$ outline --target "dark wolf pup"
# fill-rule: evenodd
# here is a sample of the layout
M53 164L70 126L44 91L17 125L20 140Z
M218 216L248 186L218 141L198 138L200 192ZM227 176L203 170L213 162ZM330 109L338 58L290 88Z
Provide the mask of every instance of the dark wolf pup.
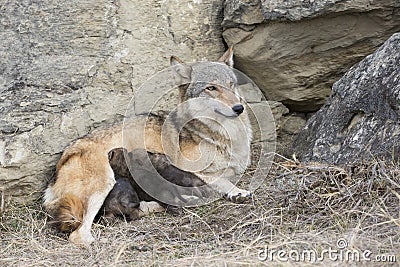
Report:
M131 175L127 164L127 160L132 165L136 163L142 172L142 176L146 179L150 175L154 175L154 173L147 171L153 166L158 173L166 180L177 185L187 187L193 187L191 196L203 197L202 192L209 193L211 189L206 186L205 182L192 173L183 171L172 165L169 161L166 155L148 152L146 153L139 153L135 151L129 153L124 149L118 149L111 150L109 154L111 168L113 169L116 179L116 183L106 199L100 213L107 219L117 216L121 216L125 217L127 221L134 220L144 216L144 212L140 211L140 201L157 201L160 205L159 211L164 211L163 207L168 211L174 213L180 213L181 211L178 207L172 206L157 200L146 193L136 182ZM185 202L187 200L181 197L179 192L170 188L159 188L157 195L164 199L166 194L171 197L176 197ZM149 159L152 166L147 166L144 157ZM201 186L205 187L200 191L197 187ZM153 206L158 206L154 202ZM124 157L124 151L127 158Z
M126 221L130 221L138 219L141 217L140 208L140 201L138 196L132 185L129 177L122 177L115 175L116 182L113 188L105 200L102 208L99 214L103 216L107 220L111 219L115 217L122 217L126 219Z

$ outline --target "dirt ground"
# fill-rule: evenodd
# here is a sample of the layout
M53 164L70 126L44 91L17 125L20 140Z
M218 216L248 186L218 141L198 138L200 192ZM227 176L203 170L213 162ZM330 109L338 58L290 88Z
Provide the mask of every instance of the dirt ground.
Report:
M252 201L242 204L235 204L222 199L205 206L185 209L182 215L172 215L167 213L155 214L133 222L117 221L110 226L95 224L92 230L97 242L87 248L77 247L67 241L67 236L57 233L47 225L47 216L40 205L20 207L7 202L0 220L1 241L0 252L0 266L272 266L356 266L398 266L400 261L400 164L385 164L378 161L367 164L343 168L321 165L303 165L290 161L281 160L273 165L263 184L255 193Z

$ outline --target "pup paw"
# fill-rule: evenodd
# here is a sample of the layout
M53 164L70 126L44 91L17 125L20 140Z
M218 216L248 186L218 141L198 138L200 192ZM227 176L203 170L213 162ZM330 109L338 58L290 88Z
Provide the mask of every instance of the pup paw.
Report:
M161 212L165 211L165 208L155 201L151 201L147 202L145 201L141 201L140 203L139 212L139 216L140 218L149 214L157 212Z
M252 193L249 191L237 188L235 188L230 191L230 192L226 194L226 197L230 200L236 203L242 203L251 198L252 197Z
M176 215L181 215L183 214L183 210L182 207L173 206L169 205L166 206L166 211L172 214L173 215L178 216Z
M181 195L182 199L183 200L185 204L189 206L191 203L195 203L200 201L202 199L197 196L191 195Z

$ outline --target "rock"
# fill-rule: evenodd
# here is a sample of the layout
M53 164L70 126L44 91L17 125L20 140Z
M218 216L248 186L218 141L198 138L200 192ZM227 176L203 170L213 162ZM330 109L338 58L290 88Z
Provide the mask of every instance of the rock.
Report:
M315 161L336 164L344 164L381 157L390 160L399 160L400 154L400 33L396 33L376 51L354 66L338 81L333 85L332 94L325 105L308 121L304 129L297 137L293 144L293 151L302 161Z
M240 27L245 29L250 30L254 29L256 24L263 23L264 19L259 1L248 0L242 1L244 0L226 0L225 3L224 14L224 18L222 24L225 28Z
M266 142L265 141L273 143L276 141L275 130L274 117L270 111L270 107L267 101L264 101L259 103L249 103L247 108L250 108L251 112L249 112L250 123L253 130L253 134L252 143Z
M248 103L256 103L260 102L264 100L265 102L265 98L262 93L257 87L250 83L245 83L247 84L243 84L238 87L238 92L241 97Z
M305 120L304 116L298 115L290 115L292 116L285 117L283 120L282 127L282 131L286 132L285 133L293 135L298 134L305 125L306 123L306 118Z
M2 60L0 67L0 183L4 188L5 196L16 202L29 202L40 197L47 180L51 179L56 162L64 149L71 141L83 136L93 129L99 127L104 127L122 120L129 102L140 85L148 78L169 65L169 56L176 55L186 61L218 58L225 49L221 35L222 30L221 25L223 4L219 1L158 1L154 0L138 1L82 1L72 0L67 3L57 0L33 1L23 0L0 5L0 56Z
M282 119L284 114L288 113L288 109L284 105L279 102L273 101L261 101L257 103L249 103L247 104L250 109L249 116L253 131L253 138L252 142L255 143L266 142L275 144L276 140L276 132L282 124Z
M293 114L288 114L282 117L280 121L281 121L281 125L277 130L277 147L276 151L277 153L289 158L291 157L290 153L290 149L294 139L296 136L306 124L306 115L302 113L291 113Z
M282 104L282 103L275 101L268 101L268 103L271 109L271 111L273 115L275 123L276 131L279 131L282 126L283 120L284 122L284 118L283 116L289 113L289 109Z
M330 94L330 89L333 83L339 79L344 72L361 59L372 52L394 33L400 30L400 2L396 0L381 1L355 0L325 0L321 1L285 0L272 1L268 0L252 1L226 0L225 4L223 25L224 29L223 36L228 45L234 45L236 67L248 75L261 89L268 100L280 101L292 111L303 112L315 111L323 105Z
M285 20L296 21L307 18L313 18L322 15L326 15L332 13L343 12L349 10L357 10L360 12L368 12L382 7L381 3L372 1L354 0L317 0L319 1L309 0L261 0L261 7L265 20ZM399 6L398 2L393 1L392 4Z

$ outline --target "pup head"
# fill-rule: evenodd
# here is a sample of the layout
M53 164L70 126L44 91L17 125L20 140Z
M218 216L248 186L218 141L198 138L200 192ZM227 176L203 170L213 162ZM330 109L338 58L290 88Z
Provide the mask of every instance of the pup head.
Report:
M124 158L124 153L127 153L126 149L121 148L117 148L112 150L108 153L108 157L110 164L111 167L116 176L128 177L130 176L130 172L126 163L125 156Z

